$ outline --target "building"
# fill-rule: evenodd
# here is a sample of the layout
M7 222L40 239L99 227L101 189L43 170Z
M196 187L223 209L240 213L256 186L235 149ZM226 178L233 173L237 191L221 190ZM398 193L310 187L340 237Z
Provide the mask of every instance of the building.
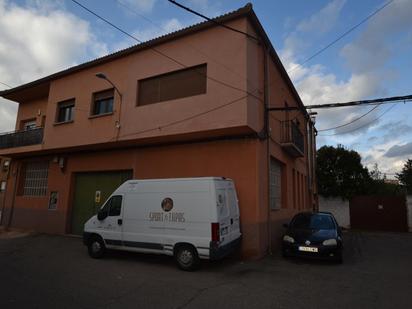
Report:
M222 176L234 179L237 189L241 211L242 253L244 257L258 258L275 249L279 242L283 223L298 211L312 209L316 204L316 192L314 170L315 128L300 98L254 12L249 4L236 11L220 16L213 22L203 22L169 34L0 93L2 97L19 103L16 131L0 137L0 154L12 158L11 171L5 202L5 216L13 215L10 221L12 226L59 234L80 234L85 220L96 212L110 193L125 179L214 176ZM222 27L219 23L240 31L244 34Z
M384 178L384 183L396 185L400 185L400 183L398 179L390 179Z

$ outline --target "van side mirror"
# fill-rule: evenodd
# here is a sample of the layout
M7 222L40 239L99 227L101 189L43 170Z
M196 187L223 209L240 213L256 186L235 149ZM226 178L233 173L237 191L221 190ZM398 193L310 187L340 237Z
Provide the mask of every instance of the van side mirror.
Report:
M99 211L97 215L97 219L100 221L104 220L108 215L107 211L105 211L99 210Z
M284 223L283 226L284 228L288 228L289 226L289 224L288 223Z

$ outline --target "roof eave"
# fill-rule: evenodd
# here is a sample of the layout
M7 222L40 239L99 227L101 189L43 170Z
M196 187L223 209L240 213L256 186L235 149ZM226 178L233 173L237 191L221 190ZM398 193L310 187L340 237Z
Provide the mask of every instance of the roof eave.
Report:
M26 89L37 86L43 83L48 83L55 79L65 76L69 74L95 66L126 56L135 52L150 48L157 45L165 43L174 39L180 38L190 34L205 30L216 25L216 23L223 23L242 17L247 17L253 10L252 4L248 3L243 7L235 11L225 14L213 19L213 21L205 21L182 29L153 39L110 54L72 67L22 85L6 90L0 91L0 97L13 100L13 94Z

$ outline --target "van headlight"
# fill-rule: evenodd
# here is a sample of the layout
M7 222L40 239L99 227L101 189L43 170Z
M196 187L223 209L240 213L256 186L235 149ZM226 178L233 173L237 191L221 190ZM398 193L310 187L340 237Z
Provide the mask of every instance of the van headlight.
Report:
M324 243L321 243L325 246L336 246L337 244L337 243L336 239L328 239L322 242Z
M283 241L291 243L294 243L295 242L293 237L289 236L290 235L286 235L283 237Z

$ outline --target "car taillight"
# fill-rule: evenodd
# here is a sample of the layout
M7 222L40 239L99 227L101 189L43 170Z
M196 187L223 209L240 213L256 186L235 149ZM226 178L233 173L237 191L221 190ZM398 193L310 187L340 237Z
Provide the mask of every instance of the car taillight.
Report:
M211 223L211 227L212 239L213 242L217 242L220 241L220 227L219 223Z

